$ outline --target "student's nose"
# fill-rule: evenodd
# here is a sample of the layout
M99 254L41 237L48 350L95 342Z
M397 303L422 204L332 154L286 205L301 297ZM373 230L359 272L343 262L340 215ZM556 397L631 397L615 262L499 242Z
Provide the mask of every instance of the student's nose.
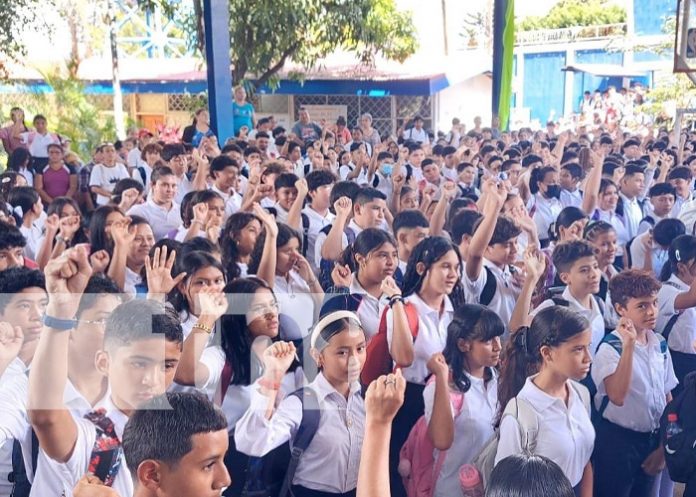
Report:
M493 338L492 347L493 347L493 351L498 352L502 349L501 340L499 336Z
M142 384L152 389L152 388L156 387L161 383L163 383L163 374L156 365L154 365L145 369L145 372L142 378Z
M231 486L232 480L228 471L224 464L215 465L219 468L219 474L215 475L214 483L214 487L216 490Z

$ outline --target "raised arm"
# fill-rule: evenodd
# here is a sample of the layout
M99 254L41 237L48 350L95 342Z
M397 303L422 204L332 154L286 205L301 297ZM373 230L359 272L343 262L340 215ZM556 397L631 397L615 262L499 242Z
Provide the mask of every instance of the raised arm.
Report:
M588 176L583 194L582 211L589 216L591 216L595 209L599 198L599 193L602 175L602 170L604 159L603 155L592 152L591 154L592 168Z
M430 359L427 364L428 369L435 377L435 390L432 414L428 426L428 435L434 447L438 450L447 450L451 447L454 437L454 420L452 414L449 389L449 368L442 353L435 353Z
M398 367L409 367L413 362L415 353L414 350L413 337L411 333L403 301L397 300L391 307L393 332L390 347L390 354ZM401 295L401 291L392 277L386 277L381 284L382 293L391 299L393 296Z
M107 274L117 285L123 291L125 287L125 280L127 256L131 246L135 238L135 228L130 226L130 221L127 223L123 223L112 225L111 230L111 235L114 241L114 248L113 253Z
M321 249L321 258L328 260L338 260L343 250L342 240L343 240L344 229L347 223L353 208L352 200L347 197L340 197L334 204L334 208L336 212L336 217Z
M466 274L469 279L474 280L478 278L483 267L483 256L486 248L491 240L501 208L507 196L507 191L502 184L496 184L496 180L492 179L487 181L484 186L486 197L483 212L483 219L474 234L470 243L466 264Z
M633 324L628 318L621 318L616 329L621 336L622 346L622 350L619 362L616 369L612 375L607 376L604 380L604 384L609 400L614 404L622 407L629 390L632 376L633 360L634 351L637 334Z
M446 221L446 216L448 208L457 191L456 186L452 181L445 181L441 189L441 197L434 211L430 220L431 227L430 232L431 236L438 236L442 235L444 226Z
M306 180L303 178L296 181L295 184L298 194L288 213L287 224L292 228L301 234L303 230L301 212L303 208L305 199L306 199L308 192L308 186Z
M59 462L66 462L72 454L77 438L77 429L74 419L63 403L63 397L68 377L68 363L70 332L61 326L44 325L34 357L29 378L28 411L30 420L42 449L47 456ZM65 252L57 258L50 261L45 270L47 288L49 299L45 315L58 320L67 321L75 318L82 294L92 274L85 246L78 246Z
M254 213L261 221L265 230L265 236L262 254L257 272L257 276L265 281L272 289L274 286L277 259L277 249L276 245L278 234L278 227L273 216L262 208L259 204L254 204Z
M546 260L543 253L533 247L528 247L524 255L524 259L526 274L525 280L520 294L515 304L508 327L509 330L513 333L523 326L528 326L531 321L529 314L531 309L531 302L536 285L539 279L544 273L546 265Z

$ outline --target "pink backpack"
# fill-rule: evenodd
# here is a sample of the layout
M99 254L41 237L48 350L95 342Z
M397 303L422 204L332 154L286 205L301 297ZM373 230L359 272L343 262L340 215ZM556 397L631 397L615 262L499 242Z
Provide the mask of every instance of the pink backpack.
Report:
M411 430L407 439L400 451L398 470L403 482L408 497L432 497L440 472L448 451L439 451L435 461L434 456L434 447L428 435L428 423L425 416L421 416ZM455 409L455 420L462 411L464 400L464 394L450 390L450 400Z

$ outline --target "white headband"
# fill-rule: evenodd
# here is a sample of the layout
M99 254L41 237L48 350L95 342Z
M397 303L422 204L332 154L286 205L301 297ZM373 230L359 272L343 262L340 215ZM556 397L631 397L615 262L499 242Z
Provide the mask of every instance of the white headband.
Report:
M349 311L341 310L330 313L320 320L315 326L312 333L310 342L312 348L316 348L316 343L321 333L326 327L332 323L345 318L354 320L360 324L360 320L356 313Z

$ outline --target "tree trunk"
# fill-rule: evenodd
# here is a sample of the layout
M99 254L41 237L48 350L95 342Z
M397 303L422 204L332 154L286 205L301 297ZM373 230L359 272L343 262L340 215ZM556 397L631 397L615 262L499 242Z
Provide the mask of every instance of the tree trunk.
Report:
M110 47L112 66L113 107L117 138L122 140L126 137L123 107L123 97L121 89L119 67L116 26L116 19L115 0L107 0L107 12L110 42Z

